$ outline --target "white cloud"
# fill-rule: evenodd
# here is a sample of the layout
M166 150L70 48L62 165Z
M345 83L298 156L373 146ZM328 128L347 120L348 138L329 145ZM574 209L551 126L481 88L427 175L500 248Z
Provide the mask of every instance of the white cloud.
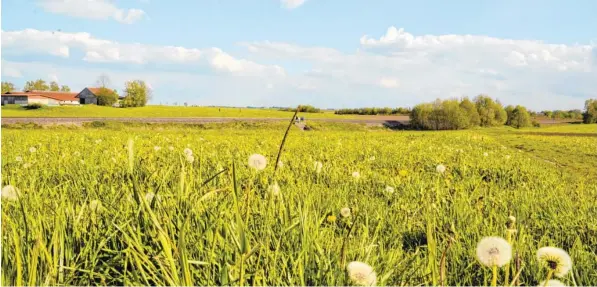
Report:
M395 88L399 86L399 82L398 80L394 78L390 78L382 77L379 81L379 85L385 88Z
M127 24L131 24L141 19L146 15L144 11L139 9L125 9L119 8L109 1L105 0L40 0L38 3L43 9L49 12L59 14L65 14L74 17L98 20L113 19L119 22Z
M303 5L306 1L307 0L281 0L281 5L287 9L293 9L298 8L298 7Z
M159 46L136 43L120 43L96 38L88 33L76 33L41 31L33 29L27 29L19 31L2 31L2 51L7 54L30 54L53 55L69 59L72 50L81 50L84 54L83 60L88 62L107 63L121 63L144 64L150 63L165 64L196 65L203 65L207 64L218 70L236 74L253 75L271 74L276 75L284 75L284 69L278 66L271 66L261 65L248 60L237 59L217 48L198 49L173 46Z
M365 35L360 40L361 46L356 52L348 53L325 47L307 47L285 43L266 42L240 43L260 60L299 61L314 68L302 76L319 79L318 90L340 90L341 86L354 88L343 100L344 105L361 106L362 96L368 100L368 105L375 103L392 106L412 105L437 98L444 98L467 95L472 97L482 93L487 93L507 104L522 104L534 109L555 109L582 108L584 100L589 97L597 97L594 82L597 77L597 45L575 45L549 44L538 41L502 39L485 36L461 35L434 35L416 36L391 26L384 35L376 39ZM357 95L356 89L362 86L370 87L369 91Z

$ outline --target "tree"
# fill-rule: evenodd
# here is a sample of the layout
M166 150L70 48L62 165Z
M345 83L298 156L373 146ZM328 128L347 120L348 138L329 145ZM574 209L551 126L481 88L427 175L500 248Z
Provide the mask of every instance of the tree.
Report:
M469 122L467 127L475 127L480 125L480 117L475 105L472 101L470 101L468 97L466 97L461 100L460 104L460 108L465 112L468 118Z
M585 110L583 114L583 122L588 124L593 123L597 123L597 99L589 99L585 101Z
M16 89L13 83L9 82L3 82L5 81L1 82L1 93L5 93L10 92L16 90Z
M511 126L510 125L512 124L512 120L514 108L512 105L507 105L504 110L506 111L507 119L505 125Z
M40 79L33 81L27 81L24 87L23 86L23 91L34 90L42 91L46 91L50 90L50 88L46 83L44 80Z
M62 85L60 89L61 92L69 92L71 91L70 87L66 85Z
M130 81L125 83L125 98L122 102L121 107L140 107L145 106L151 97L151 90L147 86L145 82L141 80Z
M97 87L101 87L108 88L111 84L111 82L107 74L101 74L101 75L97 77L96 84Z
M526 127L531 126L531 123L530 116L526 108L522 106L518 105L516 107L512 109L511 114L511 115L508 120L510 126L512 126L516 128Z
M52 81L51 83L50 81L50 87L49 85L50 91L52 91L56 92L60 90L60 88L57 82L56 81Z
M507 116L506 112L499 101L495 101L486 95L478 95L474 100L478 112L480 117L480 126L496 126L504 124L507 120Z
M430 117L433 110L433 105L428 103L422 103L424 104L419 104L415 106L411 111L410 116L410 123L413 128L420 129L431 129L431 124Z
M96 95L98 100L97 104L103 106L111 106L118 101L118 95L116 90L112 90L104 87L100 87L99 90Z

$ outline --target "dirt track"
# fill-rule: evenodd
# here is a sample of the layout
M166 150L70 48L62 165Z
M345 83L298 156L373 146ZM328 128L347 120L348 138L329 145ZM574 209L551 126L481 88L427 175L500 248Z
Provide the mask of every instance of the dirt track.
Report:
M184 118L98 118L20 118L2 117L2 123L5 124L24 123L49 124L80 124L85 122L100 121L136 122L149 123L215 123L239 121L288 121L290 118L240 118L218 117L206 117ZM351 119L315 118L311 119L307 118L307 121L342 122L347 123L383 124L385 123L398 124L406 124L409 120L407 116L396 116L394 117L378 117L380 118L366 117Z

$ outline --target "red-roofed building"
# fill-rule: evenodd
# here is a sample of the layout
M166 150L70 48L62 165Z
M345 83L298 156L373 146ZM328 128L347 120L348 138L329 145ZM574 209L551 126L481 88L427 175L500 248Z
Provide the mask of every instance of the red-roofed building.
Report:
M2 105L11 104L19 104L24 105L34 103L38 103L44 105L77 105L80 103L76 97L77 93L63 92L42 91L38 91L32 90L33 91L17 92L8 92L1 95L1 101Z

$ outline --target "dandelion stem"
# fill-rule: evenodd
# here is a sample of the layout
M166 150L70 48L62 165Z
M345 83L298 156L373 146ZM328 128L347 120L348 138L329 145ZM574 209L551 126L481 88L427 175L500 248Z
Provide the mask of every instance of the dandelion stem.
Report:
M548 285L548 281L550 280L553 275L554 271L553 269L550 269L548 273L547 278L545 281L544 285L542 286L546 287Z
M498 265L493 265L492 269L492 273L493 273L491 286L493 286L493 287L497 286L497 278L498 274L497 269L498 271L497 266Z
M279 149L277 156L276 161L274 165L274 177L278 167L278 165L281 154L287 137L290 129L292 126L295 119L300 108L300 105L298 105L296 110L292 118L291 119L289 124L286 130Z

